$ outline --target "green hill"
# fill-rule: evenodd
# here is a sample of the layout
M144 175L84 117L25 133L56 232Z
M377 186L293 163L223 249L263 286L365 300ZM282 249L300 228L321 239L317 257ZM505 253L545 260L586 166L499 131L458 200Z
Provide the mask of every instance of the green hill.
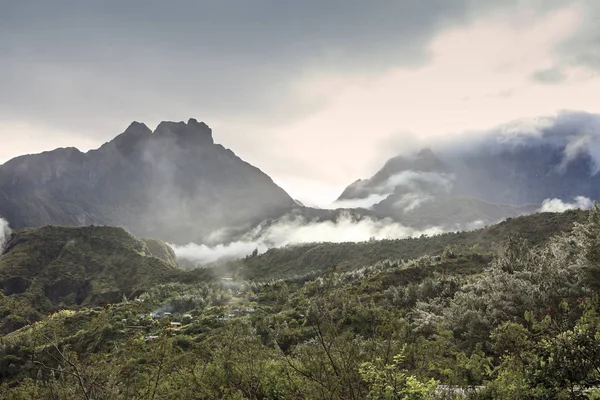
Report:
M13 233L6 244L5 252L0 259L0 287L5 295L12 295L28 299L37 309L42 311L78 305L89 306L120 301L124 296L130 297L140 293L156 284L175 279L182 272L178 267L173 251L164 243L154 240L138 239L121 228L109 227L64 227L48 226L39 228L24 229Z
M323 271L334 267L339 270L352 270L384 260L408 260L427 255L439 255L448 247L470 248L477 245L483 252L492 250L494 246L505 241L515 234L527 240L531 245L536 246L544 243L554 234L570 230L575 222L582 222L586 221L587 211L573 210L562 213L540 213L514 218L510 218L498 224L474 231L449 233L428 237L363 242L359 243L317 243L294 245L269 250L263 254L245 257L245 259L229 263L221 267L228 273L237 273L245 279L259 279L284 278L293 275L303 275L307 273Z

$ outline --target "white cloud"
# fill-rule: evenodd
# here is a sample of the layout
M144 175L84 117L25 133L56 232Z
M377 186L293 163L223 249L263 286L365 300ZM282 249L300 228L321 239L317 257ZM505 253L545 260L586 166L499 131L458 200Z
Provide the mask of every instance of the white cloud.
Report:
M340 200L333 203L329 206L325 208L329 209L350 208L361 208L370 209L374 205L380 202L389 196L392 193L384 193L382 194L374 193L365 198L357 199Z
M382 191L393 191L396 187L403 186L411 188L417 188L419 183L427 183L439 186L445 191L451 190L452 182L455 179L453 175L444 173L428 172L414 171L410 170L408 171L404 171L392 176L382 185L375 190Z
M11 230L7 221L0 216L0 255L1 255L4 248L4 246L7 240L11 233Z
M409 193L402 196L399 200L394 203L394 207L401 208L404 212L408 212L416 209L424 203L427 202L432 201L435 199L432 195L416 192L414 193Z
M348 214L342 214L337 220L317 222L309 221L302 217L284 217L271 224L262 224L243 236L240 240L229 244L220 244L212 247L193 243L183 246L171 245L178 257L186 259L196 263L207 263L226 258L235 258L242 257L252 252L256 249L262 253L269 248L286 246L292 244L322 242L358 242L367 241L372 238L379 239L397 239L424 235L434 235L443 233L443 229L439 227L432 227L421 230L410 228L386 218L378 220L367 218L358 220L353 218Z
M541 207L539 211L542 212L551 212L560 213L569 210L576 209L580 209L587 210L592 208L593 204L592 200L586 197L580 196L576 196L573 203L566 203L561 200L557 198L549 199L544 200Z
M181 246L169 244L175 252L178 258L190 260L195 263L204 264L214 262L226 258L241 258L251 253L256 249L261 253L268 249L264 244L251 242L239 241L228 244L220 244L211 247L203 244L190 243L186 245Z

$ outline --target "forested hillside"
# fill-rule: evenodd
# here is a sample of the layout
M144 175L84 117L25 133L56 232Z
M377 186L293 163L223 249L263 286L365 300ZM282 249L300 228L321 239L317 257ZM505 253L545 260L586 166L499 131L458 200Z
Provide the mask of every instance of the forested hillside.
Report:
M452 243L461 234L445 236L442 252L405 261L394 259L340 272L328 268L302 277L274 280L224 278L216 280L205 274L202 281L182 281L152 286L134 298L97 308L79 307L60 311L0 338L0 397L11 399L47 398L66 399L199 399L216 398L239 399L400 399L597 398L600 375L600 307L597 294L600 287L600 207L586 214L575 212L559 215L542 214L479 231L480 238L490 234L487 247L468 246L472 242ZM3 309L19 313L18 297L4 294L0 299ZM518 237L518 225L528 240ZM551 225L557 234L550 238ZM537 220L539 231L531 225Z
M375 263L382 260L408 260L427 255L439 255L448 247L458 250L475 247L475 251L486 254L513 235L518 235L529 241L530 245L537 246L549 240L552 235L570 230L575 222L584 222L588 213L580 210L572 210L562 213L540 213L506 220L498 224L474 231L451 232L435 236L392 240L382 240L357 243L329 243L295 244L280 248L274 248L261 255L248 256L244 259L221 266L223 270L238 274L244 279L261 279L280 278L311 273L318 273L334 268L339 271L346 271Z
M121 228L109 227L64 227L48 226L40 228L29 228L14 232L8 239L4 251L0 256L0 288L3 294L22 307L20 314L10 307L0 309L0 333L6 333L39 319L43 313L52 312L66 308L90 307L118 302L123 299L132 298L161 283L186 280L195 281L204 271L184 271L180 269L172 249L163 242L135 237Z

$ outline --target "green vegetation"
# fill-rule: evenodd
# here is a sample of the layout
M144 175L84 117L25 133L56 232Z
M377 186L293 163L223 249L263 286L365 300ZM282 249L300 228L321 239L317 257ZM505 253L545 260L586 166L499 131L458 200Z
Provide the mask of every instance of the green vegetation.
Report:
M391 260L382 260L357 267L349 261L341 268L330 268L338 263L303 269L305 276L290 268L293 275L283 279L243 279L257 259L286 262L294 248L247 258L243 263L226 266L239 277L216 279L204 271L197 272L195 281L183 275L170 282L151 286L122 301L97 307L73 306L0 337L0 398L13 399L47 398L54 399L426 399L565 399L600 398L600 207L588 213L542 214L512 220L481 231L402 241L371 242L353 245L312 245L315 253L342 246L347 254L332 253L331 259L350 260L363 249L376 248L365 260L393 254ZM26 296L17 294L0 296L0 310L12 310L12 315L27 320ZM274 267L263 270L269 276Z
M197 281L205 271L195 271L185 272L179 269L173 251L164 243L154 240L138 239L121 228L107 227L48 227L26 229L14 232L7 243L4 255L0 259L0 287L3 293L27 308L27 319L38 320L42 314L63 308L84 307L118 302L125 298L132 298L160 283L184 280ZM0 333L7 333L26 322L13 315L10 309L5 309L0 324Z
M554 234L570 230L575 222L585 222L586 212L578 210L573 210L562 213L540 213L517 218L510 218L498 224L478 230L467 232L448 233L431 237L410 238L406 239L373 241L358 243L319 243L292 245L282 248L270 249L266 253L245 258L221 267L229 273L238 273L242 279L259 279L288 278L292 275L318 274L328 269L334 268L345 271L358 268L384 260L408 260L427 255L439 255L448 247L460 249L475 247L482 253L488 253L498 244L504 242L513 235L518 235L527 240L534 247L546 242Z

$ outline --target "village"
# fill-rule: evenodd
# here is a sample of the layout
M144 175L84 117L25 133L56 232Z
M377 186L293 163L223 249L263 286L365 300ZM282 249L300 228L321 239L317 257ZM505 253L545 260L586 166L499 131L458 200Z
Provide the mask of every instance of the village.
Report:
M257 305L258 297L242 283L235 282L232 277L225 277L221 279L220 288L215 291L220 293L217 298L221 304L208 306L203 309L196 308L181 310L171 304L172 300L167 298L163 304L155 305L153 301L149 301L147 296L134 299L134 302L127 302L129 310L116 322L121 329L121 333L127 334L136 331L143 333L143 340L147 342L155 341L164 335L170 336L182 333L200 333L209 329L215 328L231 319L247 317L257 312ZM154 306L151 312L147 312L150 306Z

